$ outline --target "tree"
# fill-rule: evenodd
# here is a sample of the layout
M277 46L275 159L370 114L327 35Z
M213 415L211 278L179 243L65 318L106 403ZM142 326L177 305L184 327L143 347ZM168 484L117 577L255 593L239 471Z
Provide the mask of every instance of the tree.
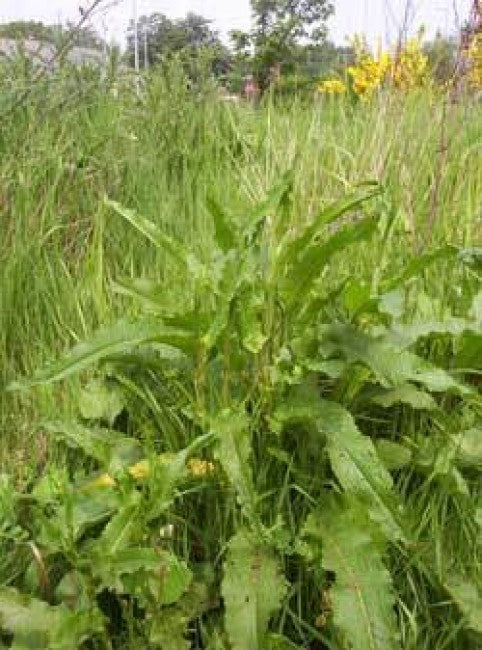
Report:
M186 17L178 19L171 19L161 13L155 13L148 16L142 16L138 22L138 33L141 44L140 51L145 52L144 45L147 44L147 64L152 65L177 55L181 60L190 73L198 60L208 60L213 73L220 75L228 64L229 53L222 43L217 32L211 28L211 20L194 13L188 13ZM134 24L131 20L128 30L128 60L132 66L134 63Z
M252 0L252 6L254 21L254 28L251 34L251 42L254 48L253 69L259 86L262 91L266 90L270 84L274 70L282 68L288 70L292 69L296 63L296 55L300 51L297 47L298 43L317 45L322 43L326 35L326 22L333 11L333 6L330 0Z
M93 49L102 49L104 44L102 39L92 27L85 25L79 28L73 23L68 22L66 25L50 25L35 21L14 21L0 25L0 37L15 40L32 40L55 45L61 44L63 40L75 34L73 41L75 45Z

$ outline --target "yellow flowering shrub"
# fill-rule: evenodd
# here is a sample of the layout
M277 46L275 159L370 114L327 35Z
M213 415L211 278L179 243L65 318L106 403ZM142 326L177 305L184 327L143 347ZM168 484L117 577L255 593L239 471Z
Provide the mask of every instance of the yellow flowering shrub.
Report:
M369 98L383 85L392 66L392 59L388 53L382 53L379 57L375 58L369 53L363 53L357 60L357 65L348 67L347 72L352 80L352 86L355 93L362 98Z
M355 54L355 64L347 68L347 74L350 79L350 85L354 93L359 97L366 100L370 99L380 88L390 82L396 87L402 90L408 90L425 84L428 78L428 58L422 50L421 35L419 37L409 40L401 51L393 53L383 52L380 45L376 56L371 53L363 37L357 36L351 41ZM347 88L341 81L329 79L322 82L319 87L320 92L331 94L346 92Z
M420 37L409 40L399 55L393 62L392 67L392 79L395 86L403 90L409 90L424 85L428 78L428 57L423 53Z
M468 76L468 80L471 87L476 90L482 88L482 32L474 36L469 47L467 55L469 69Z

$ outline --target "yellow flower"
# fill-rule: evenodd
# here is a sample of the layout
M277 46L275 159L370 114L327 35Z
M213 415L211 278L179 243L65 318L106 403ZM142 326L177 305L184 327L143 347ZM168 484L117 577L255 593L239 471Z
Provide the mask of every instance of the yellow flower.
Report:
M213 463L209 461L194 458L188 461L187 465L190 475L197 478L206 476L213 473L215 468Z
M212 462L196 458L192 458L187 462L186 467L189 475L194 478L201 478L210 475L215 471L215 467ZM151 472L151 465L148 459L144 459L132 465L127 469L127 473L136 481L140 481L147 478ZM104 473L83 485L82 490L87 490L99 488L113 487L117 484L115 478L108 473ZM170 465L175 459L175 454L171 453L164 453L157 456L157 461L162 465Z
M326 79L321 82L318 87L318 92L331 95L336 95L345 93L347 89L345 84L341 80L337 79Z
M473 37L467 52L467 59L469 71L468 76L469 85L475 90L482 88L482 32Z

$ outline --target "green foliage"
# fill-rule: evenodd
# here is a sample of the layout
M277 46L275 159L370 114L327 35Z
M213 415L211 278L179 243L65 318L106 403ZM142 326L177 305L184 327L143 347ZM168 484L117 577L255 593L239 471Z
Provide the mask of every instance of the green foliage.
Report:
M64 650L71 649L102 630L102 617L100 612L94 610L87 612L72 612L64 605L52 607L42 601L22 595L13 589L1 589L0 594L0 623L2 629L14 635L14 641L11 647L17 650Z
M262 91L266 90L273 80L273 74L278 67L288 69L293 66L297 58L299 41L316 45L323 41L325 34L325 24L333 10L332 3L327 0L298 0L294 2L285 0L252 0L252 8L254 20L254 28L249 36L235 31L233 39L239 56L239 52L244 52L247 39L251 42L254 48L252 63L254 72L259 86Z
M144 648L205 648L399 647L409 650L474 647L480 643L477 606L480 589L480 303L474 208L479 202L479 175L469 167L476 127L448 118L448 129L465 173L449 166L440 181L442 198L433 233L434 248L417 255L419 216L429 213L427 184L436 174L433 160L438 141L429 100L403 98L394 111L381 102L377 111L346 106L228 107L186 89L186 75L177 67L148 81L139 100L120 80L117 99L111 98L92 80L73 97L60 95L37 88L27 113L0 125L5 183L0 199L5 215L0 303L2 382L25 376L17 385L36 389L1 393L2 444L17 439L22 455L9 454L0 481L0 579L2 583L1 643L29 647L31 632L47 647ZM384 185L356 183L382 168ZM466 105L453 107L454 115L476 114ZM25 603L19 627L14 628L19 601Z
M286 592L286 583L281 575L279 563L270 549L264 546L254 534L241 528L230 541L227 557L225 561L222 594L226 611L225 618L226 630L233 650L243 650L247 648L263 648L268 624L272 615L279 609Z
M333 605L333 618L335 626L343 632L344 642L350 647L371 650L386 648L394 649L399 647L394 611L395 599L389 573L381 560L379 543L377 537L365 515L363 507L359 502L333 498L318 512L313 512L309 517L303 529L302 534L311 552L316 555L321 552L324 570L335 572L334 582L330 587L330 595Z
M222 43L217 32L211 28L211 20L191 12L183 18L171 19L160 13L141 16L138 21L138 29L139 39L146 43L146 47L140 46L142 64L150 66L163 63L177 56L190 76L196 75L196 70L204 57L209 69L218 75L225 72L229 64L229 53L227 49ZM134 66L134 25L131 20L127 34L127 57L130 64ZM143 59L147 53L147 60Z

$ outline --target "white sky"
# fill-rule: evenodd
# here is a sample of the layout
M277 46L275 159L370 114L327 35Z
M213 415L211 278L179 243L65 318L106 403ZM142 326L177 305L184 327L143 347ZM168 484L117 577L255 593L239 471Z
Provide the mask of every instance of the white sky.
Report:
M380 36L385 42L396 35L400 26L407 1L414 7L411 24L414 31L422 24L426 25L428 35L432 35L439 29L445 32L453 32L457 23L456 12L462 20L468 15L470 0L405 0L334 0L336 12L329 24L331 38L338 43L343 43L347 35L364 32L372 44ZM225 36L230 29L236 28L245 29L250 25L250 0L137 0L140 14L157 11L173 17L182 16L191 11L213 19L215 27ZM51 23L79 17L78 5L86 6L90 4L89 0L0 0L0 22L21 19L34 19ZM122 42L127 24L132 14L134 0L120 0L115 8L108 11L104 20L99 17L94 22L99 31L107 34L109 38ZM108 4L113 0L104 0Z

